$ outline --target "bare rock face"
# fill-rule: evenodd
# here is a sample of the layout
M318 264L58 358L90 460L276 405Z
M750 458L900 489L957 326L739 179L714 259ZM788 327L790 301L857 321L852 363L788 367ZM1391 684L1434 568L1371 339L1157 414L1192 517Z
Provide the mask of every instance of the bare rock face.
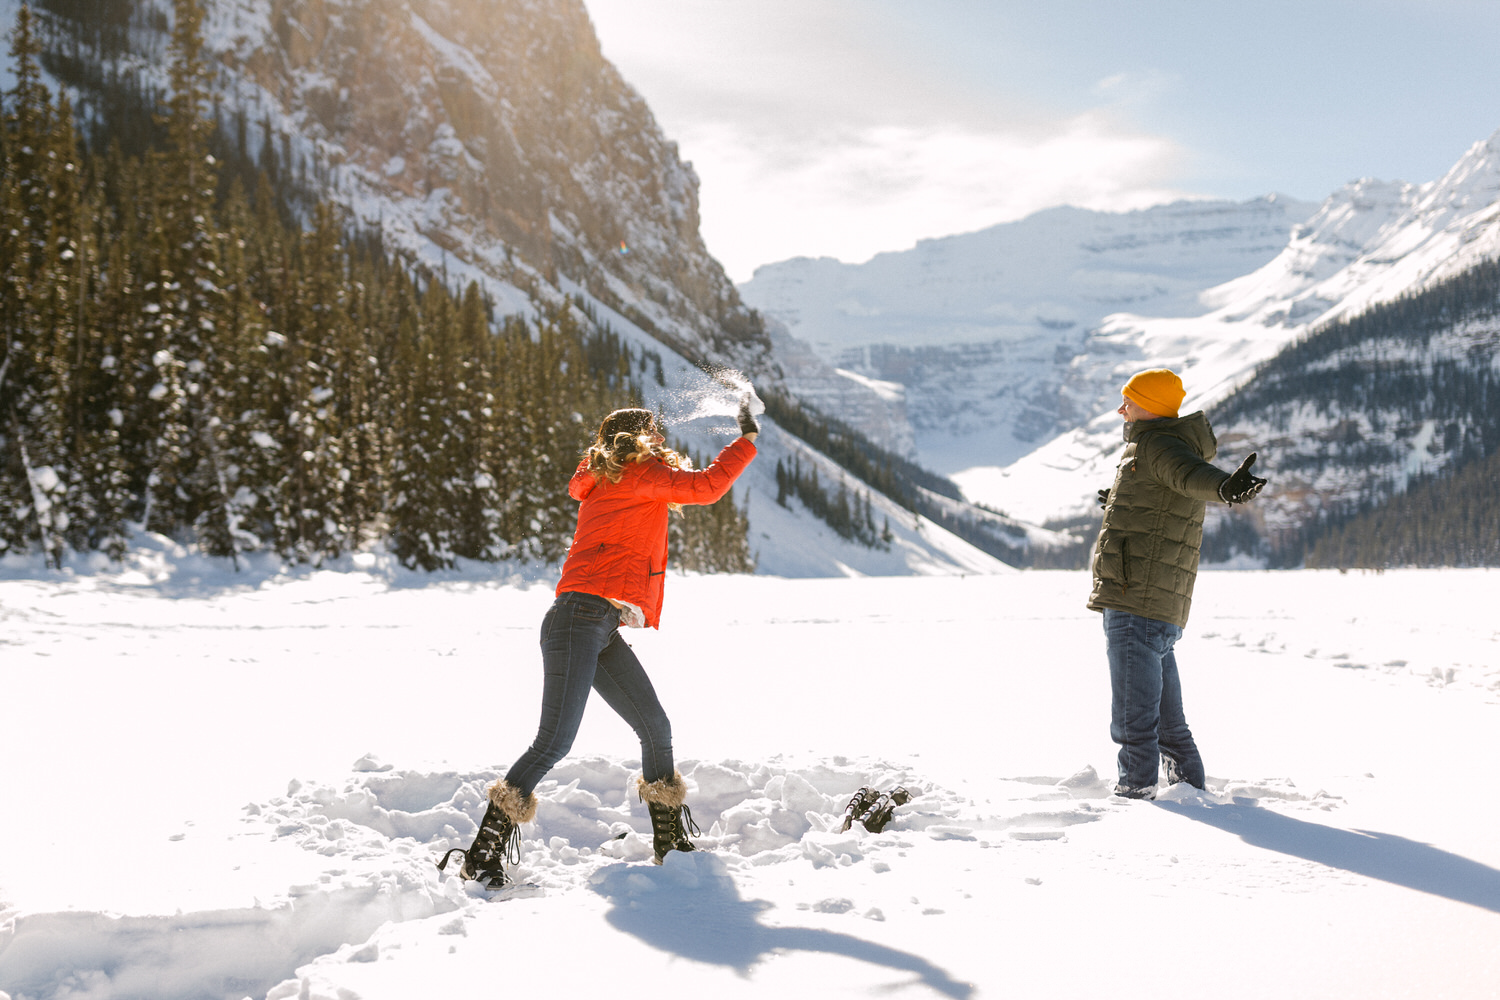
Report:
M309 145L339 198L357 206L362 197L422 204L420 234L447 252L494 274L498 257L520 269L496 276L523 286L538 279L559 288L580 286L696 360L720 360L757 370L764 366L769 344L758 317L749 310L699 235L698 178L663 134L646 104L604 57L581 0L206 0L206 47L219 66L217 89L253 123L272 116Z

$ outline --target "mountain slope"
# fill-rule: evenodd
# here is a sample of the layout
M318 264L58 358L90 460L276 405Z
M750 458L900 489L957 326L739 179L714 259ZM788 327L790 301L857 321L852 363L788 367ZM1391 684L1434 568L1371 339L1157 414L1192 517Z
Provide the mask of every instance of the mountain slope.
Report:
M1309 222L1295 230L1286 248L1264 267L1206 292L1202 299L1215 308L1198 317L1166 317L1119 313L1090 333L1087 348L1071 362L1081 378L1110 390L1089 419L1008 466L976 467L954 476L968 494L1025 519L1039 521L1086 512L1094 484L1108 480L1119 444L1119 420L1111 411L1118 385L1136 368L1165 365L1181 372L1188 389L1185 409L1209 408L1252 379L1257 367L1316 328L1439 283L1493 257L1500 249L1500 138L1500 133L1472 147L1443 178L1420 186L1359 181L1331 196ZM1240 450L1221 448L1226 461L1238 461ZM1244 452L1259 446L1253 437L1244 438Z
M1453 472L1479 466L1500 449L1500 262L1491 260L1415 294L1327 324L1258 368L1253 380L1211 411L1223 443L1263 449L1276 473L1276 489L1242 512L1264 542L1250 541L1241 531L1234 541L1279 565L1297 565L1314 549L1324 549L1320 563L1383 565L1382 558L1404 563L1477 565L1488 548L1475 542L1473 525L1492 522L1497 509L1489 492L1450 482ZM1401 505L1382 511L1415 484L1422 484L1428 497L1420 506ZM1362 511L1370 515L1324 544L1320 540Z
M535 3L522 0L217 0L207 5L206 45L218 62L218 88L235 111L287 138L296 158L325 173L330 194L422 255L453 267L456 260L517 286L565 277L657 328L688 354L726 358L755 369L768 345L699 235L697 177L662 133L645 102L603 57L582 2Z
M205 56L210 64L221 137L275 181L296 210L327 200L345 209L351 228L380 233L384 247L452 288L478 283L500 323L506 315L566 315L579 330L617 334L640 367L643 402L668 414L676 438L710 457L732 423L735 377L709 378L701 368L730 366L748 372L765 388L775 388L764 330L703 246L697 231L696 179L638 97L602 58L582 4L303 0L214 0L205 4ZM900 505L856 483L828 458L768 420L759 461L742 486L767 498L737 497L752 510L751 549L761 555L761 571L801 575L999 571L1004 565ZM163 33L171 27L171 4L141 3L104 33L94 19L122 5L83 7L54 0L44 25L50 65L105 146L123 90L136 97L139 122L168 82ZM844 538L795 500L778 503L777 459L817 468L830 496L853 498L868 521L890 525L884 541L865 546ZM14 13L17 3L0 0L0 13ZM578 424L598 417L575 413Z

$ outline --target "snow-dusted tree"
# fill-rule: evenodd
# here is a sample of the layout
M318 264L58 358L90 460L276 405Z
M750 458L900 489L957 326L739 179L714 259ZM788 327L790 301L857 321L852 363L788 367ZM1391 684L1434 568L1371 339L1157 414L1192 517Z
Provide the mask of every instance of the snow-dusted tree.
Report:
M498 342L491 332L486 306L477 283L469 284L455 317L456 379L452 386L450 410L456 433L454 443L456 461L451 486L456 507L453 528L453 550L465 559L494 560L508 554L509 544L503 537L502 524L505 434L495 382Z
M81 316L83 280L80 256L80 185L71 113L66 101L54 106L37 68L38 45L29 8L22 4L10 46L17 76L4 119L3 176L0 210L0 318L5 343L0 362L0 427L5 457L0 467L0 515L8 525L0 534L8 550L38 544L53 565L60 565L66 546L66 533L76 517L88 518L87 505L71 475L76 415L71 382Z
M449 437L445 410L441 347L434 339L434 315L441 300L431 288L421 305L419 290L403 275L398 273L394 291L397 313L391 371L399 381L390 386L393 436L389 472L390 494L387 511L392 549L404 564L430 570L451 566L454 558L448 533L451 507L446 496L450 470L445 451Z
M330 207L317 208L313 227L292 245L291 270L296 279L283 314L284 342L277 371L285 394L285 422L282 441L285 478L280 491L281 511L277 548L285 555L299 561L317 562L346 550L357 537L359 508L347 509L343 495L357 468L349 462L363 416L358 409L369 367L360 363L363 352L350 311L350 287L338 218Z
M231 463L224 446L223 406L231 394L227 385L232 375L215 349L224 303L213 217L217 175L207 142L214 123L205 115L208 99L201 38L202 12L196 0L174 0L166 148L149 154L153 216L149 234L145 334L156 379L147 395L156 405L153 423L157 430L148 486L147 526L173 535L190 529L207 553L233 557L236 551Z
M502 519L504 536L522 557L552 561L564 555L573 530L576 506L567 495L567 483L598 421L609 407L609 396L591 374L582 351L581 332L571 309L549 309L539 318L534 340L525 323L512 322L506 328L500 393L507 417L499 437L507 450L507 497Z

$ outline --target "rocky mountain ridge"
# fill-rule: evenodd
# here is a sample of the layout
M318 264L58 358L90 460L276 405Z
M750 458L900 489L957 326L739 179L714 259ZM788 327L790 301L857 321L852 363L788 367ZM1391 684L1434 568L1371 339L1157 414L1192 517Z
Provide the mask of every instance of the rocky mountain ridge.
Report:
M457 281L478 280L505 311L524 311L533 296L582 291L637 321L690 358L714 359L753 371L765 369L768 339L698 235L698 177L663 133L645 102L602 55L582 0L202 0L204 45L221 129L236 134L253 158L278 157L286 174L347 209L353 224L382 231L388 244ZM105 57L110 79L132 78L147 90L167 91L163 45L173 6L163 0L127 2L129 47ZM33 2L47 26L49 3ZM91 95L79 95L86 116Z

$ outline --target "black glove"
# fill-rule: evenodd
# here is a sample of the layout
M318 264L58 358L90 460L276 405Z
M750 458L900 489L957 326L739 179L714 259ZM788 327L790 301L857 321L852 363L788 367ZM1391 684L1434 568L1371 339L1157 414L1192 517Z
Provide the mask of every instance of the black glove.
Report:
M737 416L739 429L742 435L758 433L760 429L758 424L751 412L751 393L746 393L741 398Z
M1256 453L1251 453L1244 460L1236 471L1219 487L1218 492L1221 499L1228 504L1244 503L1254 498L1266 484L1267 480L1253 475L1248 471L1256 460Z
M1110 492L1109 488L1099 489L1097 494L1098 498L1098 503L1101 508L1107 507L1109 502Z

